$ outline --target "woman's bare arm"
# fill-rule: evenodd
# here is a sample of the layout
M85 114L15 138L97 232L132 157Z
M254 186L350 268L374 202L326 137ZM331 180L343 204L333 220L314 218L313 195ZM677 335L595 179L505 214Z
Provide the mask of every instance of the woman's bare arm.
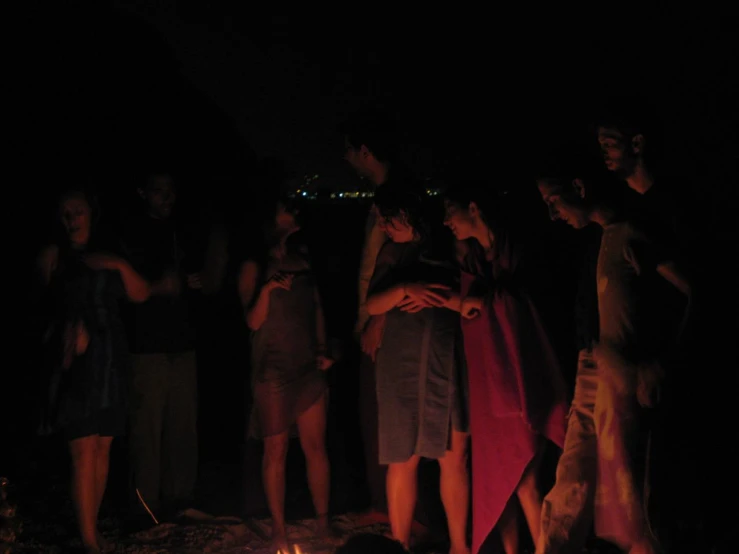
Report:
M366 305L368 313L373 316L384 314L396 307L406 296L404 284L397 284L384 290L373 293L368 296Z
M258 283L261 270L258 264L252 260L248 260L242 265L239 277L239 294L244 312L247 325L252 331L256 331L264 324L269 312L270 293L276 287L289 288L289 280L279 279L277 275L259 288Z
M118 265L119 272L127 295L132 302L141 303L149 299L152 293L152 285L137 272L133 268L129 263L124 260L120 259Z
M321 296L316 285L314 288L314 292L316 309L316 337L319 354L325 354L327 345L326 339L325 320Z

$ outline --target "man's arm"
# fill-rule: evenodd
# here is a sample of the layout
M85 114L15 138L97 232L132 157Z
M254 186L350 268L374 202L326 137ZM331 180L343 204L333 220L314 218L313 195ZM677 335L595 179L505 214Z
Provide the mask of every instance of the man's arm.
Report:
M358 309L357 332L363 332L369 317L367 309L367 298L372 278L374 273L378 255L387 238L379 223L374 207L368 217L365 236L365 241L360 262L358 285Z

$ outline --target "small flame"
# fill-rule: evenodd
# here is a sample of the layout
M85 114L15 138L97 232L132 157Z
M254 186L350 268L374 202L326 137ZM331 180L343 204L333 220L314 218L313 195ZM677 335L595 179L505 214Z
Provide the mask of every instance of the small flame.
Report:
M308 554L308 552L301 549L298 545L294 545L294 548L292 552L288 549L287 551L281 549L276 552L276 554Z

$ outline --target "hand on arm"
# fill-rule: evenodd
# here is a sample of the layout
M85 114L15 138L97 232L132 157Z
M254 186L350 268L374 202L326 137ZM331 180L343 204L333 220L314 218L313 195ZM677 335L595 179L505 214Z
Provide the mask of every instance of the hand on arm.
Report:
M483 305L483 298L475 296L466 296L460 300L460 315L466 319L473 319L479 316L482 311Z

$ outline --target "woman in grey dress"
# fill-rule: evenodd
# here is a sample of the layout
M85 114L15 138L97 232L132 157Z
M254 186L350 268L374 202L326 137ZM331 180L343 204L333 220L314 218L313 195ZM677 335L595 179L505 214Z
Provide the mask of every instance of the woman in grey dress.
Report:
M380 252L370 287L367 303L369 314L386 317L385 328L376 363L380 464L388 464L387 481L388 511L394 538L408 548L417 491L417 468L421 458L436 459L440 465L440 492L447 518L452 554L469 554L466 537L469 491L466 456L468 439L465 412L464 376L459 375L464 366L460 353L461 337L458 311L457 274L452 263L453 247L444 248L432 238L426 224L424 199L408 191L379 189L374 201L385 222L385 229L390 239Z
M254 409L252 414L251 433L264 440L264 456L262 466L264 487L273 522L272 532L274 547L279 551L289 552L284 519L285 465L290 429L296 424L307 467L307 477L317 515L319 534L329 534L328 504L329 500L329 463L325 447L327 388L325 373L332 361L325 355L325 334L322 310L306 249L298 242L296 212L284 200L272 205L274 216L268 219L264 232L266 248L262 256L254 256L243 263L239 278L239 292L252 340L251 363Z

